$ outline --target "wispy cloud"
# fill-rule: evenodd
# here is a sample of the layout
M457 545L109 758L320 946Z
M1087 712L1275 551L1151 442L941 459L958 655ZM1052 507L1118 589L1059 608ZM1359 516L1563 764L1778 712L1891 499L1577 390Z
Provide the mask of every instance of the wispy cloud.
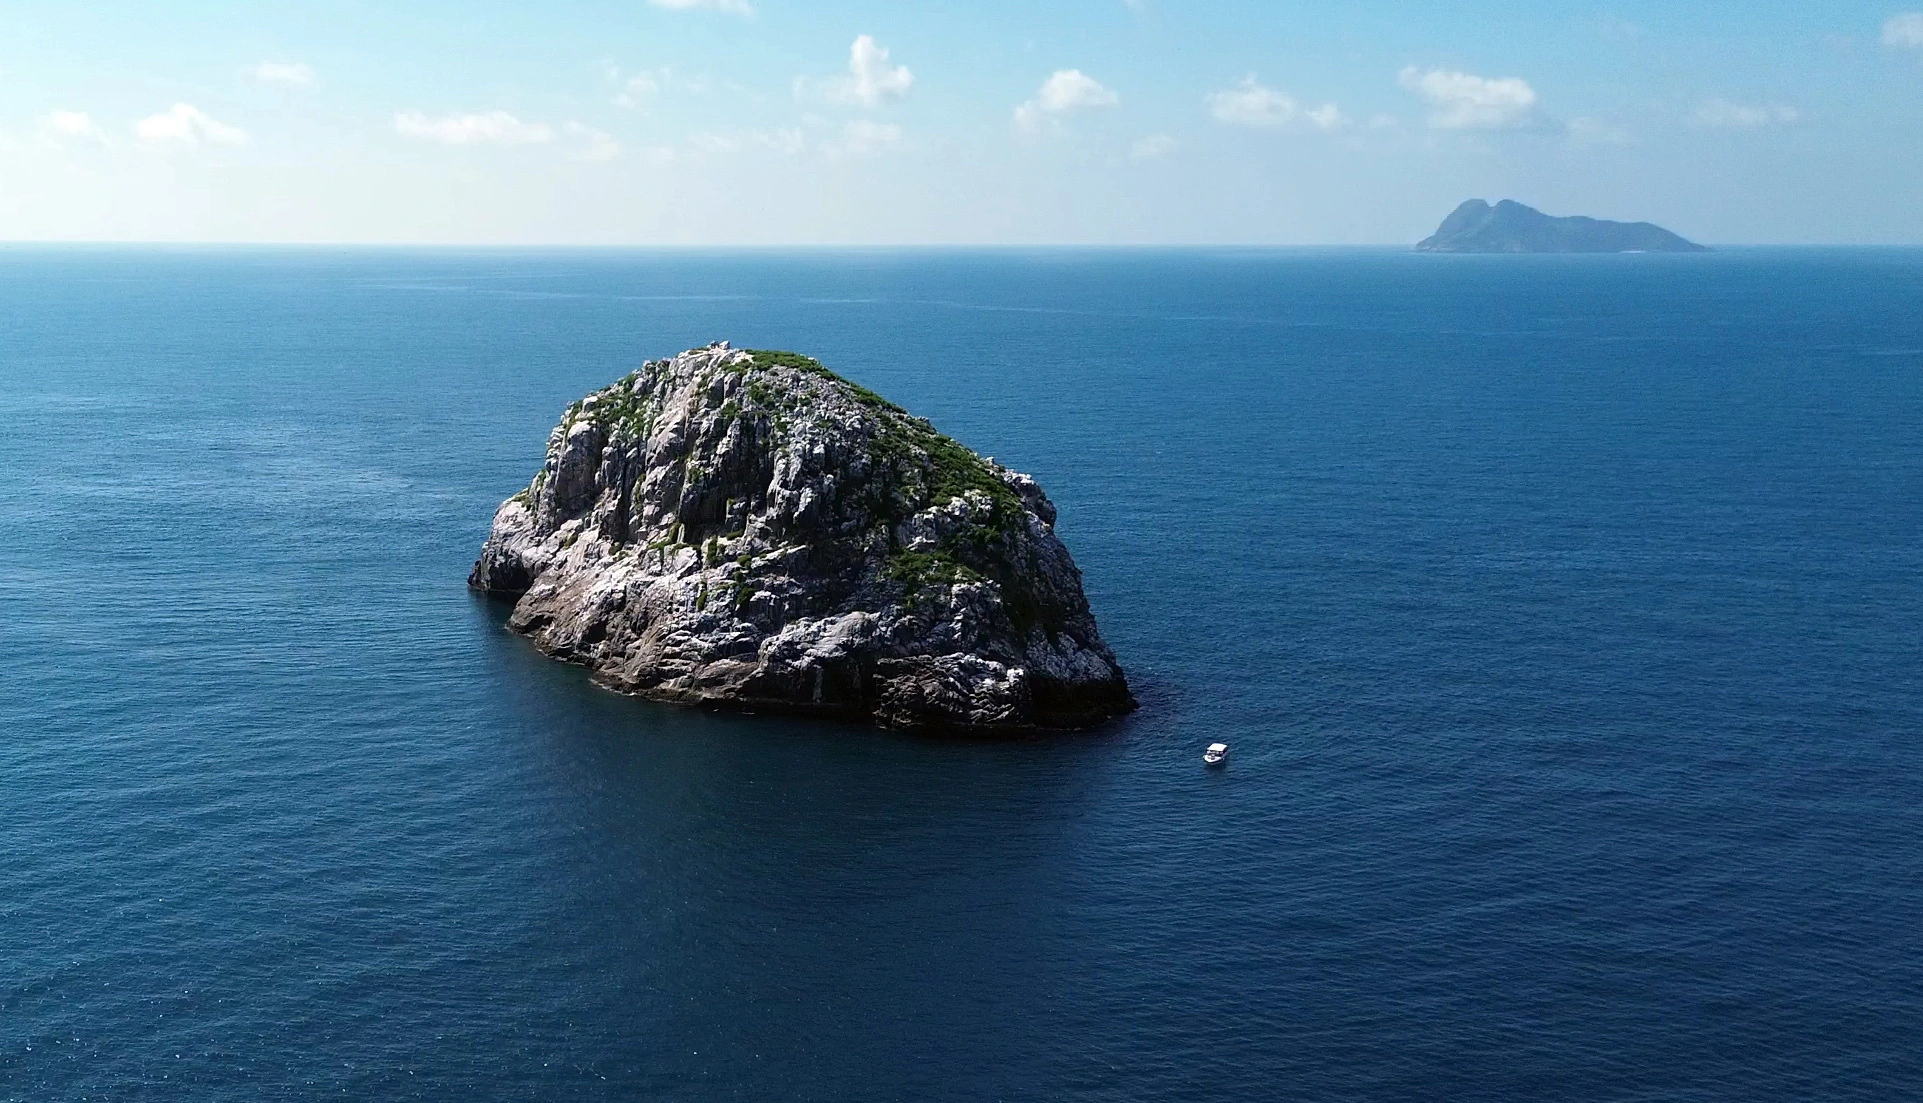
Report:
M712 133L699 133L689 136L689 144L697 153L708 154L730 154L740 152L745 144L739 137Z
M255 79L264 83L277 84L293 87L308 87L315 83L315 74L313 69L305 63L261 62L251 67L250 72Z
M1207 99L1212 117L1225 124L1264 128L1279 128L1302 122L1323 130L1335 129L1347 122L1346 118L1335 104L1327 103L1317 107L1305 108L1288 94L1263 86L1253 74L1234 88L1210 94Z
M1115 106L1119 101L1119 95L1077 69L1057 70L1044 82L1035 98L1018 106L1014 113L1015 122L1024 131L1034 134L1058 125L1061 117L1074 111Z
M849 74L829 80L825 86L829 97L838 101L874 107L885 101L906 97L916 79L906 65L889 65L890 52L869 35L863 33L855 39L850 49Z
M801 129L790 127L767 131L759 131L750 133L750 141L754 144L780 154L792 156L801 154L806 149L806 138Z
M696 157L723 157L765 151L788 157L800 156L812 150L821 157L839 159L868 157L907 147L908 143L902 126L866 119L852 119L811 140L809 132L799 127L727 132L705 132L689 135L686 148ZM826 120L812 117L805 120L808 126L819 129L828 125Z
M396 134L446 145L497 145L508 146L557 145L557 151L574 160L593 162L612 161L622 154L622 146L614 136L601 129L573 120L554 125L543 122L523 120L508 112L496 111L431 116L419 111L402 112L394 116L393 123Z
M620 155L621 149L620 143L606 132L576 121L569 121L562 126L564 133L579 143L578 148L569 155L578 160L594 162L611 161Z
M731 134L711 133L700 133L690 136L688 143L695 153L706 155L731 155L758 148L789 156L798 155L807 149L806 135L798 128L779 128L771 131L751 131Z
M1750 105L1719 98L1705 101L1690 114L1689 121L1695 126L1732 129L1753 129L1776 125L1787 125L1800 121L1801 113L1795 108L1784 104Z
M431 117L419 111L398 113L393 120L396 132L402 135L453 145L482 144L537 144L551 142L555 136L553 128L544 123L525 122L506 111L496 111Z
M745 0L648 0L649 5L670 10L686 10L707 9L747 16L754 15L754 7Z
M1435 69L1423 71L1411 65L1399 72L1399 83L1405 88L1420 95L1430 106L1429 126L1444 130L1511 130L1543 127L1548 122L1538 113L1538 94L1525 80L1516 77L1490 78L1454 71Z
M1143 138L1134 143L1130 151L1131 158L1138 161L1155 160L1169 156L1178 148L1178 144L1174 138L1165 134L1155 134Z
M855 119L845 124L839 136L823 145L822 151L826 156L851 158L871 156L904 146L904 133L899 125L880 123L865 119Z
M651 108L659 98L671 91L678 94L699 95L710 91L710 81L705 77L689 75L667 66L628 72L615 62L608 61L601 64L603 76L612 92L611 102L616 106L631 110L643 110Z
M106 136L96 125L87 112L70 110L54 109L43 119L41 129L43 134L56 139L81 139L105 142Z
M141 141L156 145L174 145L195 146L203 144L228 145L243 145L249 138L244 130L215 120L199 109L186 103L177 103L167 111L138 121L133 130Z
M616 72L613 77L618 81L619 88L613 99L614 105L628 109L639 109L648 106L660 92L660 82L655 76L645 73L634 74L622 80Z
M1923 13L1904 13L1893 16L1884 23L1881 34L1881 43L1891 47L1923 50Z

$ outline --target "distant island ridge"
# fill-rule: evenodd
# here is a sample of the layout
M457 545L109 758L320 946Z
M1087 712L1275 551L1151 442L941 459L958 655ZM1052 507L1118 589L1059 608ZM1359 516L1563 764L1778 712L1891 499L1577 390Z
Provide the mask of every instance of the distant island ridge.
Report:
M1492 206L1480 198L1464 202L1442 222L1436 233L1415 245L1416 251L1446 253L1613 253L1636 252L1707 252L1707 248L1648 222L1625 223L1579 216L1554 217L1512 200L1503 200Z

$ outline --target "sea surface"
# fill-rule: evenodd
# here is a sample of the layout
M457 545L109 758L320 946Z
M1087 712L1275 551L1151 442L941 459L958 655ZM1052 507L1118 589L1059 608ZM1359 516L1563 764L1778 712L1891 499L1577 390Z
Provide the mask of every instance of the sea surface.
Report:
M1704 256L1446 257L1382 250L656 252L0 247L0 1100L718 1100L1891 1101L1923 1097L1923 250L1732 249ZM1143 709L1096 733L987 743L916 737L830 723L703 713L613 696L503 630L504 611L463 588L496 504L529 481L562 408L644 360L715 340L806 351L1043 483ZM1231 742L1228 768L1204 771L1201 749Z

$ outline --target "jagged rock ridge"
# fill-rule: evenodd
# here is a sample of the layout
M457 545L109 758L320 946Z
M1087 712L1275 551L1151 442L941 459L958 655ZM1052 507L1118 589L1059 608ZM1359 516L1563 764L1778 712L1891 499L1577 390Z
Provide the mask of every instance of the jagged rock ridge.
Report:
M1708 249L1648 222L1625 223L1578 216L1554 217L1508 199L1493 205L1476 198L1463 203L1445 219L1435 234L1414 246L1417 251L1463 253L1674 252L1702 252Z
M501 505L469 585L516 601L508 624L550 655L587 664L601 683L661 700L857 717L896 728L965 731L1084 727L1135 708L1121 669L1096 629L1076 565L1053 530L1057 510L1033 479L984 459L893 404L794 353L738 350L719 344L653 362L572 406L549 438L545 463L530 486Z

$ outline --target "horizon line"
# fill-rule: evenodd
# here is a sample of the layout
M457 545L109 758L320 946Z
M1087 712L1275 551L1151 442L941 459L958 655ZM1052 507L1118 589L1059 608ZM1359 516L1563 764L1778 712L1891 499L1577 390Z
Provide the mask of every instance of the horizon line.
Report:
M1416 251L1414 243L1346 242L1333 243L1180 241L1176 242L904 242L882 243L832 242L775 243L581 242L485 242L342 240L280 240L246 241L211 239L21 239L0 239L0 248L39 247L88 248L134 247L151 248L359 248L539 250L543 249L731 251L869 250L1178 249L1327 249ZM1923 242L1759 242L1700 242L1713 250L1768 248L1923 248ZM1631 251L1610 253L1424 253L1436 256L1515 256L1548 255L1578 256L1665 255L1660 251Z

